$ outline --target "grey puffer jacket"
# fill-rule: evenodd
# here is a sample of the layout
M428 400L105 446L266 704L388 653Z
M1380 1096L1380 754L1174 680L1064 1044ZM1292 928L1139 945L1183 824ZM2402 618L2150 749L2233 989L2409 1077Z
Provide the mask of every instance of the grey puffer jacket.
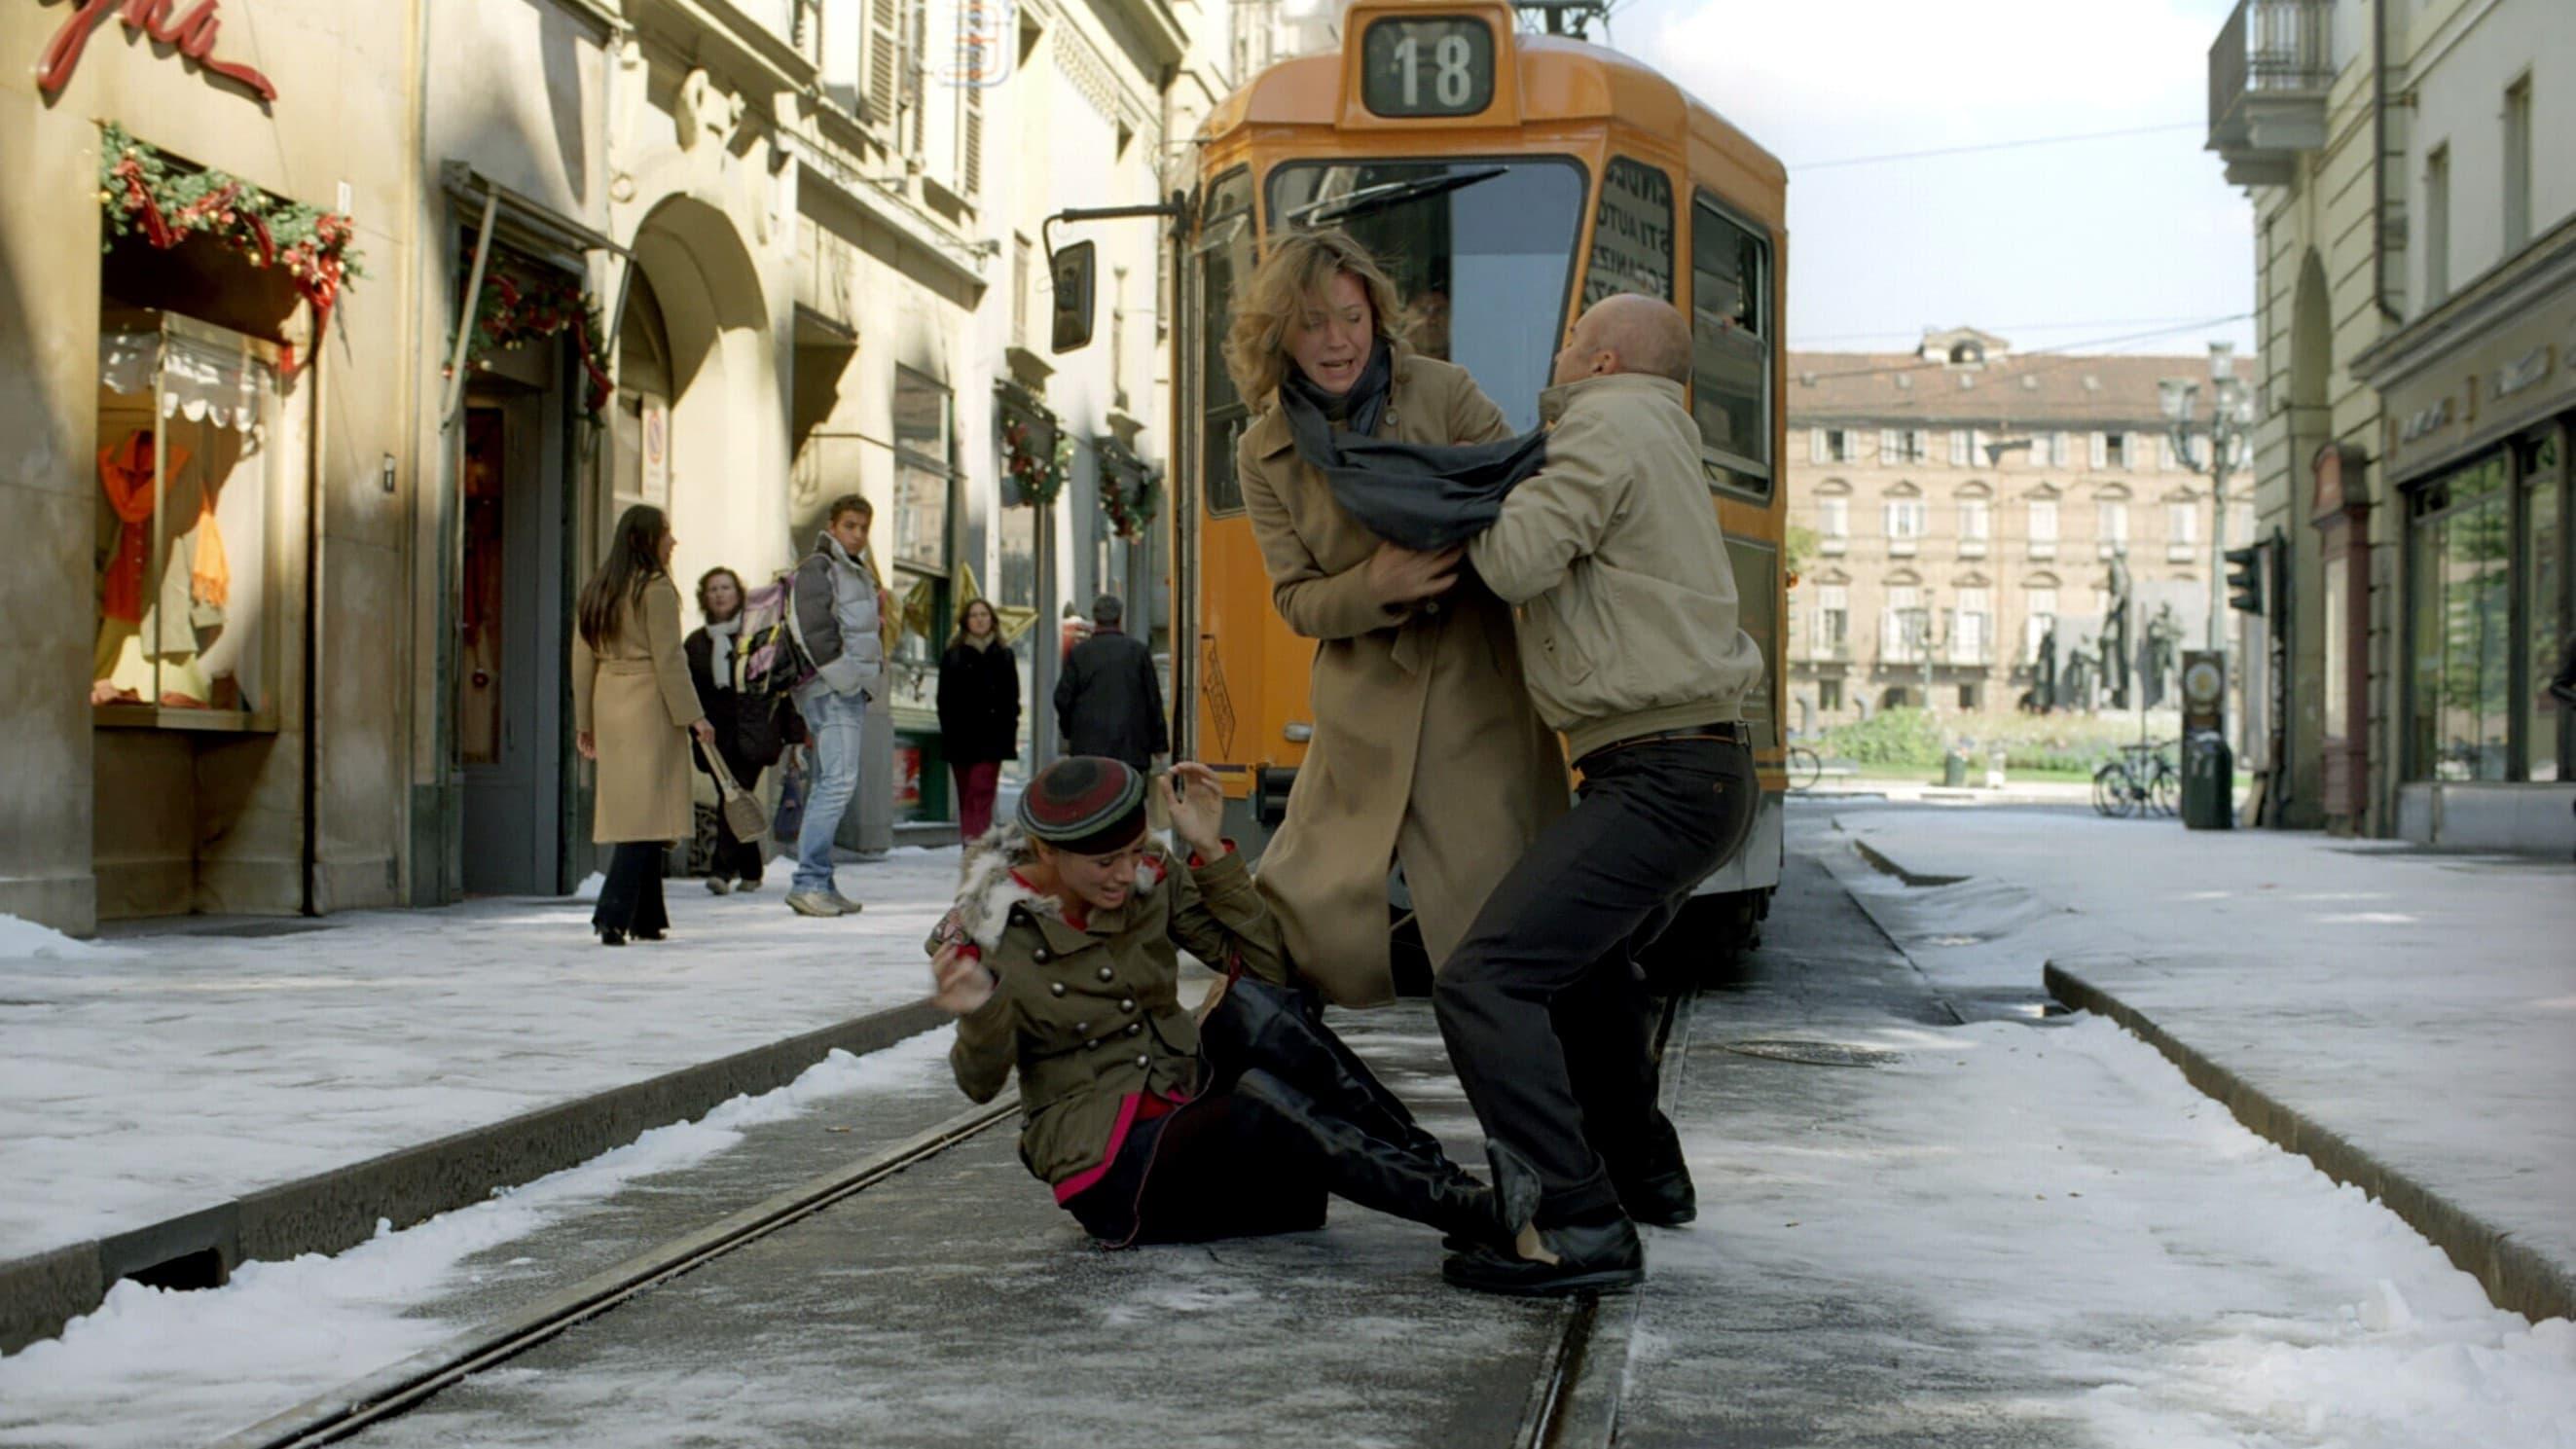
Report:
M801 562L793 578L790 620L797 644L817 673L801 689L872 698L885 667L880 629L879 586L873 570L854 558L826 531L818 535L815 549Z

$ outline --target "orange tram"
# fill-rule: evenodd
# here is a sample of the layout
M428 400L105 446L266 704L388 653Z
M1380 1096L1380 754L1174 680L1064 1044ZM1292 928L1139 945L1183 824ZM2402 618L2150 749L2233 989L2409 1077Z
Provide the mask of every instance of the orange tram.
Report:
M1707 488L1731 547L1745 627L1771 666L1764 689L1745 701L1764 793L1755 831L1742 855L1700 886L1686 933L1695 951L1750 941L1779 880L1783 857L1784 439L1785 170L1778 160L1674 83L1619 53L1569 39L1516 33L1508 4L1360 0L1344 16L1342 49L1276 63L1222 102L1200 132L1194 188L1164 209L1177 259L1171 509L1176 756L1206 761L1226 784L1230 832L1252 852L1280 819L1312 729L1308 678L1314 647L1280 622L1235 475L1235 444L1250 415L1223 368L1220 350L1233 288L1250 274L1265 239L1302 226L1339 226L1372 247L1414 306L1421 349L1466 366L1519 430L1534 426L1554 355L1578 310L1605 295L1631 290L1672 300L1695 324L1691 406L1701 429ZM1088 247L1050 254L1059 290L1058 345L1077 345L1088 330Z

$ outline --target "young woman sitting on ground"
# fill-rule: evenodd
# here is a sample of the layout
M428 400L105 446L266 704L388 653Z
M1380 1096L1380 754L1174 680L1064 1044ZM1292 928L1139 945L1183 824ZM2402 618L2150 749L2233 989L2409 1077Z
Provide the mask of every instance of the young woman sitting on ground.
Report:
M972 1100L989 1102L1016 1068L1022 1089L1021 1159L1093 1237L1115 1247L1315 1229L1323 1223L1326 1192L1475 1241L1508 1241L1534 1208L1536 1180L1517 1160L1499 1159L1500 1195L1455 1165L1289 984L1277 930L1240 859L1218 837L1222 798L1212 770L1186 762L1156 782L1187 860L1147 836L1146 780L1119 760L1075 755L1041 770L1021 797L1016 822L969 849L956 906L932 937L937 1005L959 1018L951 1065ZM1185 949L1229 978L1203 1024L1178 1004L1179 952Z

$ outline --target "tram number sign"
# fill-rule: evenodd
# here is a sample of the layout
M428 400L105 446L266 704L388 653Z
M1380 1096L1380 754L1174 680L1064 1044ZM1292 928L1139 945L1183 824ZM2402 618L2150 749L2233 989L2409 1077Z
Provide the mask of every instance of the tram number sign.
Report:
M1480 114L1492 105L1495 80L1495 41L1486 21L1469 17L1381 19L1370 24L1363 40L1363 103L1372 114L1391 117L1460 116Z

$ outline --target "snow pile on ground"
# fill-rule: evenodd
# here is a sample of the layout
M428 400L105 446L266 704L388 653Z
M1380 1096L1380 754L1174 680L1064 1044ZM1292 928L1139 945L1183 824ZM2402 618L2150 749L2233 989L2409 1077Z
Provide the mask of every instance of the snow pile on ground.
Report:
M593 1160L398 1232L388 1230L335 1258L311 1254L286 1262L245 1264L221 1291L172 1292L121 1282L95 1313L72 1323L63 1335L0 1360L0 1445L80 1445L87 1449L146 1449L213 1438L281 1411L294 1403L441 1343L468 1325L408 1315L475 1254L509 1243L613 1196L631 1183L707 1161L737 1144L746 1128L793 1118L823 1103L944 1076L950 1033L934 1031L860 1058L839 1050L775 1092L731 1099L696 1121L658 1128Z
M488 899L437 910L346 913L273 937L154 934L52 956L0 953L0 1208L0 1261L77 1242L920 999L928 988L920 942L954 897L955 847L840 869L842 889L867 903L860 916L807 919L783 905L784 870L760 893L715 898L683 881L668 881L672 939L604 950L573 902Z
M1955 885L1911 889L1843 852L1823 857L1936 985L1955 992L2038 987L2048 963L2072 970L2265 1093L2576 1273L2576 980L2576 870L2563 861L2431 854L2385 843L2266 831L2186 832L2176 824L2032 811L1957 813L1839 807L1832 818L1843 838L1864 840L1912 873L1969 877Z
M5 914L0 914L0 961L54 959L118 954L114 948L81 941L44 926Z
M1719 1293L1744 1282L1840 1309L1843 1331L1885 1338L1868 1361L1920 1360L1933 1344L1995 1382L2060 1384L2063 1394L2032 1395L2017 1411L2036 1424L2075 1415L2113 1449L2422 1449L2447 1444L2557 1449L2576 1444L2576 1326L2560 1319L2536 1326L2491 1306L2477 1284L2388 1210L2247 1132L2151 1049L2105 1020L2086 1018L2047 1028L1992 1021L1944 1031L1895 1028L1843 1034L1852 1042L1902 1054L1892 1065L1835 1079L1852 1099L1823 1119L1744 1115L1684 1132L1704 1211L1694 1230L1653 1237L1659 1292ZM1937 1424L1945 1404L1891 1404L1902 1423ZM1674 1352L1672 1343L1644 1343L1648 1357Z

